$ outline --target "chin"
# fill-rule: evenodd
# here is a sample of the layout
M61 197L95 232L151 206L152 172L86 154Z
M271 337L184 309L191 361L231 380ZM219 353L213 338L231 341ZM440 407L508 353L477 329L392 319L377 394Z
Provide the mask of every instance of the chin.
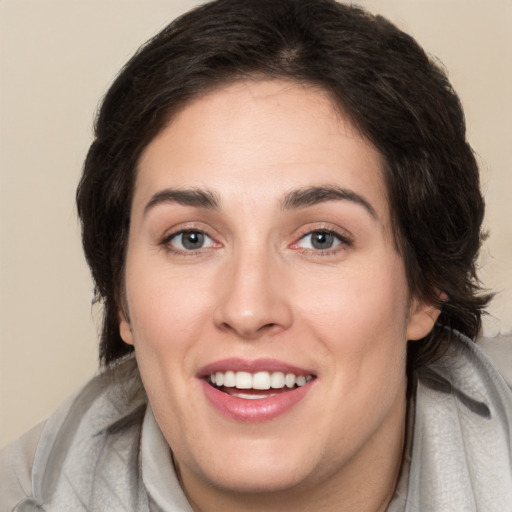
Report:
M259 464L254 464L240 467L220 475L218 474L212 475L209 479L212 486L219 488L225 491L246 494L272 494L284 492L292 489L303 483L308 478L296 467L292 468L286 467L273 468L263 467Z
M233 446L230 454L219 457L214 456L195 461L195 464L189 467L196 475L213 487L226 491L247 494L255 493L259 494L284 492L305 483L314 472L314 465L311 457L300 451L296 445L291 451L277 447L275 442L267 443L263 447L259 441L255 446L244 447L241 442L233 454ZM184 468L180 466L182 477Z

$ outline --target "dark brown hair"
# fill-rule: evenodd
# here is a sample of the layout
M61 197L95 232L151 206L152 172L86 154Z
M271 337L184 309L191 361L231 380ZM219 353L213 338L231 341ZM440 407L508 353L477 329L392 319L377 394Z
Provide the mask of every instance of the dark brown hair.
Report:
M415 41L384 18L331 0L215 0L183 15L143 46L121 71L105 97L96 121L95 137L87 156L77 194L84 249L96 285L96 297L105 305L99 359L107 365L133 349L120 338L118 320L131 205L138 160L145 147L190 99L235 80L259 78L279 78L312 85L326 90L364 136L381 152L385 162L384 173L398 248L403 255L411 294L442 309L438 322L428 337L409 344L410 363L420 364L437 356L449 342L453 328L473 338L481 327L481 313L490 297L480 292L474 265L480 245L484 203L480 192L478 168L471 148L467 142L462 107L443 70L429 58ZM447 296L443 302L439 297L441 291Z

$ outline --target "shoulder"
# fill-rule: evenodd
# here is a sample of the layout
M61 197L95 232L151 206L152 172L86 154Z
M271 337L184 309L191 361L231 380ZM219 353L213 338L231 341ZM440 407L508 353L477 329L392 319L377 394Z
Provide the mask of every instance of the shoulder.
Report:
M45 423L43 422L27 432L16 441L3 448L0 452L0 510L10 510L14 508L18 502L28 496L32 494L31 474L35 452Z
M39 425L16 441L2 450L0 458L0 510L10 511L25 499L29 503L53 503L55 496L64 497L66 505L77 502L77 507L72 510L81 510L81 496L89 493L94 483L92 476L99 457L108 457L108 444L123 442L122 449L133 451L138 444L138 438L146 405L146 400L134 361L127 359L115 368L101 373L90 381L74 396L53 413L44 424Z
M412 509L419 510L480 510L493 511L512 510L512 453L510 449L512 445L512 392L504 377L510 368L507 360L510 348L509 339L479 340L476 343L453 331L450 347L443 357L417 370L417 376L414 405L415 409L412 439L410 480L407 500Z
M481 338L477 340L476 344L484 352L501 374L510 387L512 388L512 334L508 334L490 338Z

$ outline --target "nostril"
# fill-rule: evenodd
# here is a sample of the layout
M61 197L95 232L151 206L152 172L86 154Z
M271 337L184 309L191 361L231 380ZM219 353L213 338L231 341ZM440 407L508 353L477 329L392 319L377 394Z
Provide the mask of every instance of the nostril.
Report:
M267 333L270 334L279 331L281 328L279 324L277 323L268 323L263 325L257 330L257 334Z
M292 315L287 301L281 297L277 297L275 293L241 294L241 286L238 286L238 292L225 296L220 296L213 315L213 321L217 328L224 332L233 332L244 338L251 339L257 338L265 334L269 335L290 327L292 320Z

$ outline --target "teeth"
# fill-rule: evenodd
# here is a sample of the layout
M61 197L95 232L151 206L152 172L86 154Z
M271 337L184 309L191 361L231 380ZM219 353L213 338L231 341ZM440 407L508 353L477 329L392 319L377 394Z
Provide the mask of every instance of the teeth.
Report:
M293 388L296 382L296 379L294 374L288 373L285 378L285 383L288 388Z
M238 389L251 389L252 387L252 376L250 373L246 372L236 372L235 377L235 387Z
M252 389L265 390L270 389L271 386L270 383L271 380L269 372L261 371L253 375L252 380Z
M236 377L234 372L232 371L227 371L224 375L224 386L227 387L235 387L236 381Z
M306 384L306 377L304 376L298 376L296 379L297 386L302 386Z
M270 379L270 387L274 389L280 389L284 387L285 383L285 377L284 373L280 372L275 372L271 374Z
M241 390L249 389L262 390L274 389L291 388L303 386L313 378L310 374L306 376L302 375L297 376L293 373L273 372L260 371L253 374L243 371L236 372L230 371L220 372L210 375L210 382L219 387L235 387Z
M270 396L275 396L275 394L269 394L259 395L243 393L233 393L232 396L245 399L254 400L262 399L272 397Z

